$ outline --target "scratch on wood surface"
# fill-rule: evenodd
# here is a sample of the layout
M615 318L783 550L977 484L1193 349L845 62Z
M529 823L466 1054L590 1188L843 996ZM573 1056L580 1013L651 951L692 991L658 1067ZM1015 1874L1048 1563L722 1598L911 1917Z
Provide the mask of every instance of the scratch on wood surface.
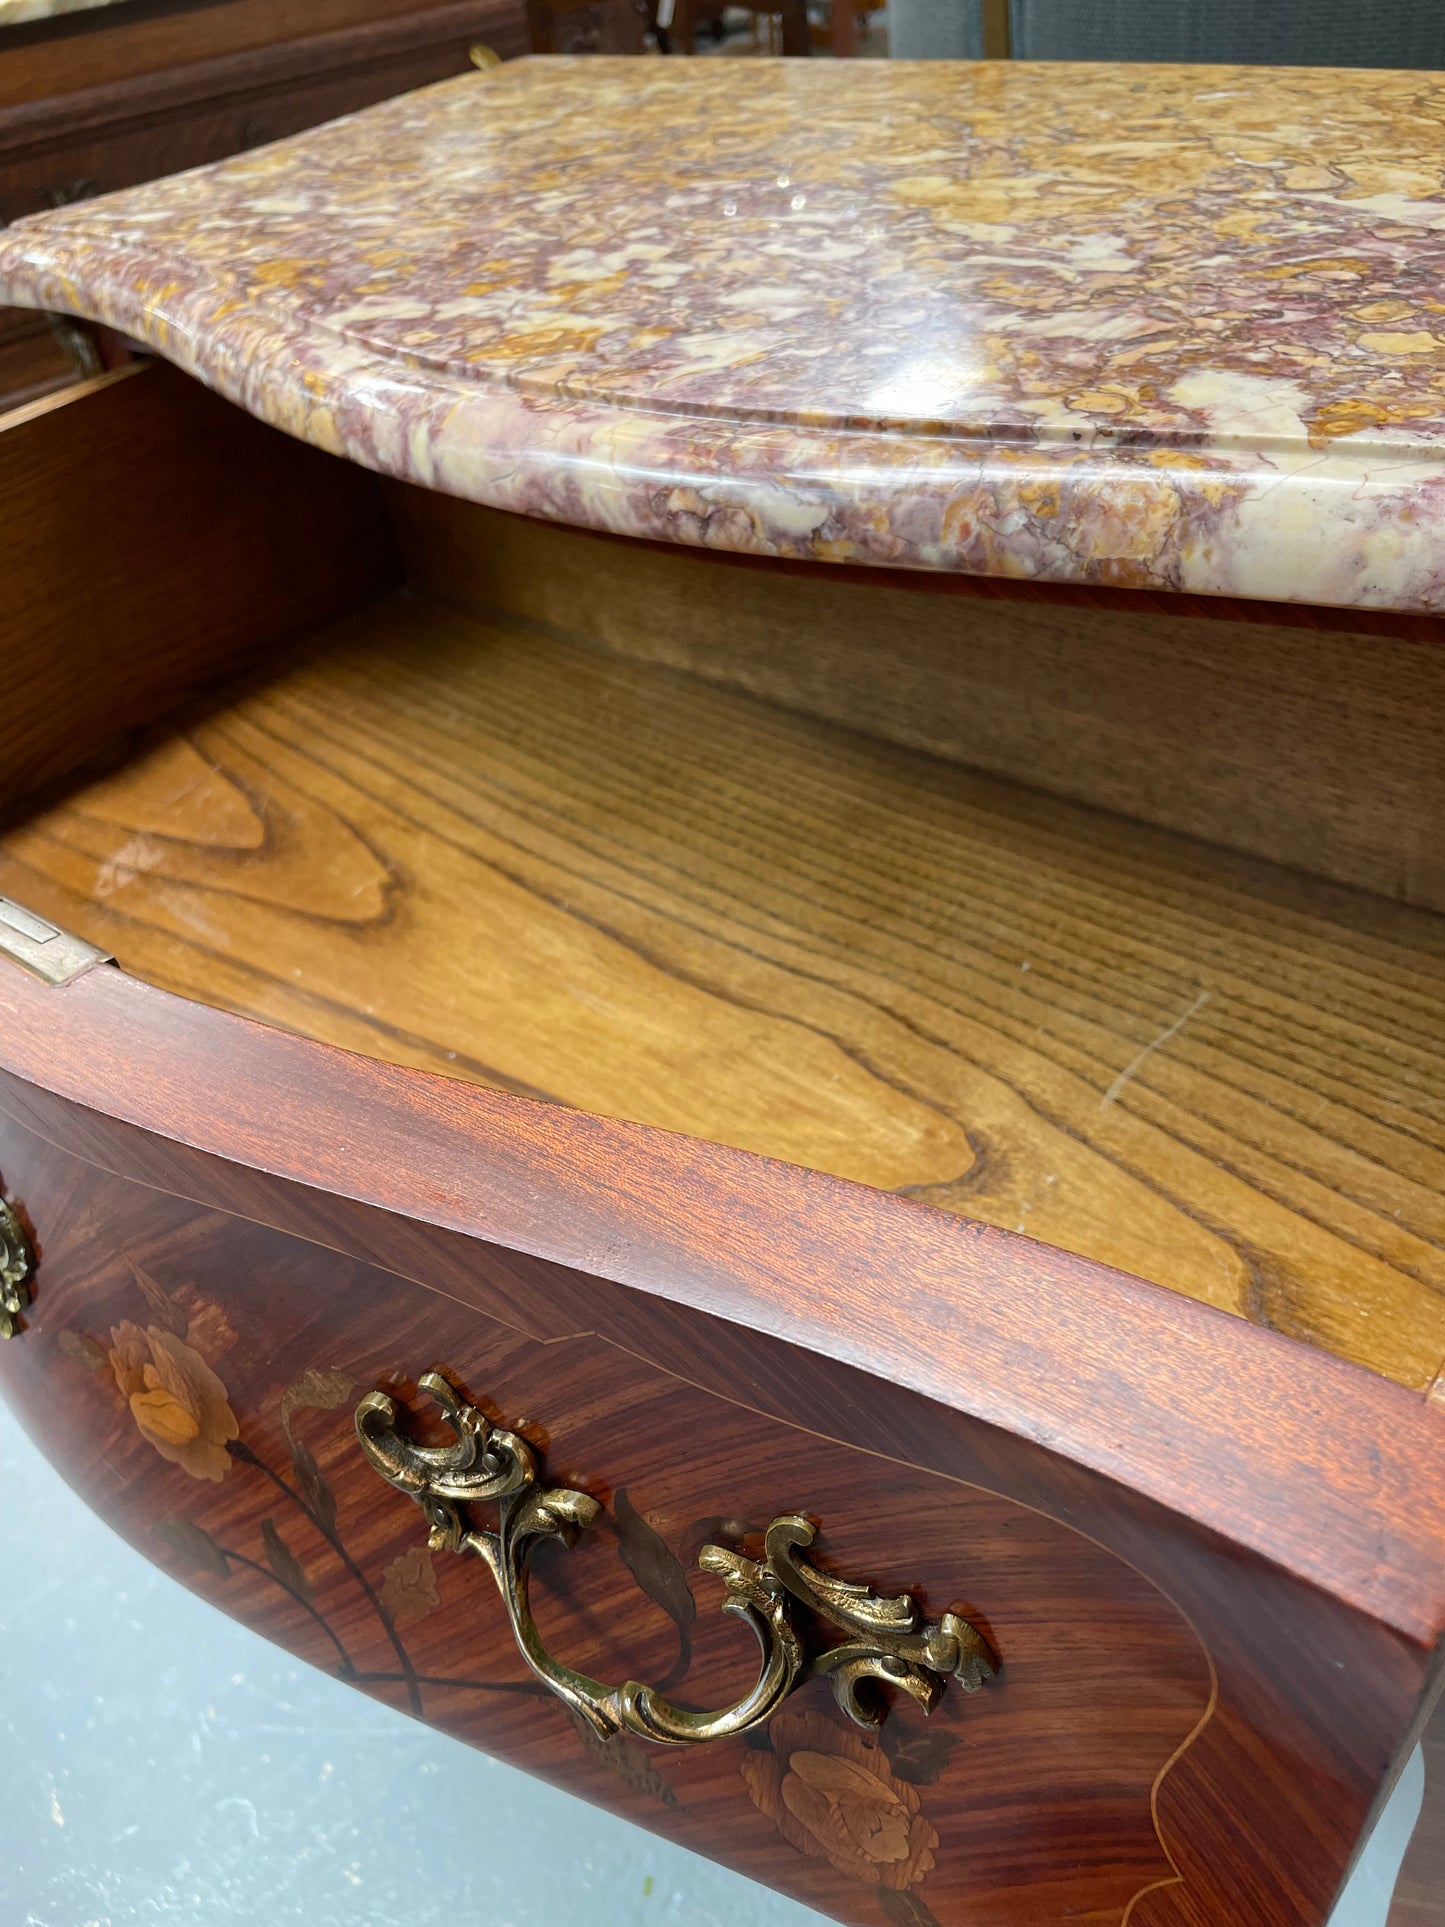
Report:
M1174 1038L1197 1013L1210 1002L1211 993L1206 990L1199 993L1189 1007L1171 1024L1140 1051L1113 1081L1100 1100L1100 1111L1114 1102L1147 1059Z

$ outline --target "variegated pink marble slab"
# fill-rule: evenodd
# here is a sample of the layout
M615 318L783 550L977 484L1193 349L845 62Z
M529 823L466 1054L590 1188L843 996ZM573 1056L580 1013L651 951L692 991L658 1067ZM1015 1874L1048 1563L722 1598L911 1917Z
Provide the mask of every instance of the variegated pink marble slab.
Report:
M1166 67L535 59L444 84L230 162L22 222L0 235L0 296L103 320L142 339L271 423L387 473L512 510L637 535L765 555L1414 610L1445 607L1445 75Z

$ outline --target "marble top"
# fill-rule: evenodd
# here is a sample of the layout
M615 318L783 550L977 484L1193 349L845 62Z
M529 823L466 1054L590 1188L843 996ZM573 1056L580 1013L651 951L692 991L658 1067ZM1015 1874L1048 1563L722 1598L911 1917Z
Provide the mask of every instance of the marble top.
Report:
M636 535L776 556L1414 610L1445 607L1445 75L1388 72L1067 65L543 58L470 75L190 175L26 219L0 235L0 296L111 322L283 428L382 471L505 508Z

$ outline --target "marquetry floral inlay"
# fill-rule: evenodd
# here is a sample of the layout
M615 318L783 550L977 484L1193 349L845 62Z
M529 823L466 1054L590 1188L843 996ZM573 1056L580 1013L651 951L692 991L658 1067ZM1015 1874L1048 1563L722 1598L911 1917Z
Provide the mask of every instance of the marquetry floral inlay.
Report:
M770 1723L771 1751L747 1751L740 1770L752 1800L793 1846L872 1886L904 1891L920 1882L933 1867L939 1836L922 1812L920 1796L913 1786L895 1776L883 1751L821 1713L803 1709L782 1711Z
M223 1308L188 1281L165 1284L124 1251L126 1295L137 1294L145 1309L101 1330L61 1329L56 1348L67 1364L88 1375L159 1457L195 1480L217 1484L233 1475L248 1490L185 1494L172 1475L155 1470L156 1511L149 1527L168 1571L209 1595L219 1585L232 1595L227 1609L249 1618L252 1606L232 1603L239 1590L284 1614L289 1638L309 1626L312 1663L425 1719L427 1689L552 1701L547 1687L507 1667L498 1678L422 1672L408 1647L407 1633L444 1604L431 1551L408 1544L376 1571L352 1552L335 1485L334 1431L318 1421L354 1401L353 1376L329 1360L305 1366L278 1394L271 1419L259 1408L244 1362L225 1362L238 1337ZM590 1759L639 1796L673 1808L679 1801L645 1748L622 1736L604 1743L578 1722L578 1740ZM676 1559L640 1519L630 1517L625 1550L677 1617L686 1586L677 1591ZM342 1428L347 1452L354 1449L354 1430L348 1418ZM244 1437L232 1397L246 1420Z
M238 1437L239 1429L222 1381L196 1348L174 1333L153 1324L143 1329L128 1319L112 1329L109 1361L118 1387L141 1434L160 1455L198 1479L221 1481L231 1465L226 1443Z
M380 1597L396 1622L424 1617L441 1605L440 1593L430 1550L424 1546L412 1546L392 1560L385 1568Z

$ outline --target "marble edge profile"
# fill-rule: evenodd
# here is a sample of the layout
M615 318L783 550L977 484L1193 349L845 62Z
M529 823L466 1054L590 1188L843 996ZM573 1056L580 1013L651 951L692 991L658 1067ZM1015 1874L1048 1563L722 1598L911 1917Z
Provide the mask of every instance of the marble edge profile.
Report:
M155 252L120 246L74 223L46 232L44 215L0 235L0 300L77 316L118 329L280 430L387 476L497 508L605 532L763 557L1407 612L1445 610L1445 459L1417 450L1216 447L1198 449L1012 444L678 414L546 396L406 365Z

